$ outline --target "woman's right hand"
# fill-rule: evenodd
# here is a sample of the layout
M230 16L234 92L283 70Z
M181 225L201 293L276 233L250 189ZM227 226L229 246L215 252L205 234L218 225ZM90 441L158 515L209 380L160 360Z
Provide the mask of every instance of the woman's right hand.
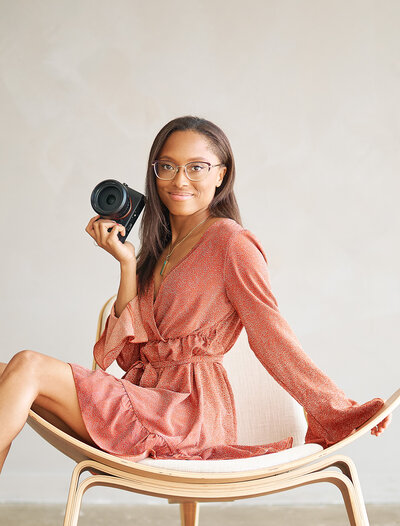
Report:
M101 219L99 214L91 218L85 230L95 241L98 245L109 253L122 264L128 263L132 263L136 264L135 248L133 244L129 242L122 243L118 237L118 232L125 236L125 227L115 221L108 219ZM108 230L109 227L113 228L109 233Z

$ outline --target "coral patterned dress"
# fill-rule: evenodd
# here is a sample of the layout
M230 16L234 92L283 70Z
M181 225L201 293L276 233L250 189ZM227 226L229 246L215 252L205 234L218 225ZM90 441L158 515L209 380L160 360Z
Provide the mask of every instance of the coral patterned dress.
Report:
M307 411L308 427L304 442L321 444L325 448L348 435L377 412L384 403L383 398L375 398L361 405L347 397L314 363L303 350L295 335L279 311L276 299L271 291L266 255L259 241L253 233L230 218L219 218L210 224L200 239L166 276L154 301L154 278L143 294L132 299L117 319L113 308L100 338L94 347L94 357L101 369L91 371L77 364L71 364L83 418L91 438L102 450L136 462L144 457L186 459L228 459L268 454L292 447L294 437L282 437L282 441L261 445L237 444L237 427L234 398L223 362L223 356L232 348L244 325L250 347L265 368ZM126 373L118 379L104 370L115 360Z

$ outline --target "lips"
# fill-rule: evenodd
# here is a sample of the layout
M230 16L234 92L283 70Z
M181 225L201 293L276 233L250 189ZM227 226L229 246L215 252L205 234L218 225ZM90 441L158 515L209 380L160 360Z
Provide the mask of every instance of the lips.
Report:
M193 195L194 194L182 193L173 193L169 192L169 194L172 200L181 201L186 200L192 197Z

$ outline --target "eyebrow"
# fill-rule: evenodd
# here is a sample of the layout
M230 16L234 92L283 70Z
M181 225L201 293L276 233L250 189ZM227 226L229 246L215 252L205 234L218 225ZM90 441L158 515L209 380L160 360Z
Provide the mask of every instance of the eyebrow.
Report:
M198 160L198 161L202 160L208 162L210 162L206 158L199 156L200 157L195 157L187 160L187 162L189 162ZM161 159L167 159L175 162L177 161L173 158L167 155L164 155L159 158Z

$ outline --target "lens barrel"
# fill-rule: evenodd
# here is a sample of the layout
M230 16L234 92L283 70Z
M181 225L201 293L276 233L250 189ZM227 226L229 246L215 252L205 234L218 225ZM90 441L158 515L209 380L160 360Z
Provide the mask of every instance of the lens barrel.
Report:
M129 213L131 206L131 200L127 191L124 185L118 181L113 179L107 179L97 185L92 192L91 197L91 204L94 210L101 216L105 218L115 219L119 219L125 216Z

